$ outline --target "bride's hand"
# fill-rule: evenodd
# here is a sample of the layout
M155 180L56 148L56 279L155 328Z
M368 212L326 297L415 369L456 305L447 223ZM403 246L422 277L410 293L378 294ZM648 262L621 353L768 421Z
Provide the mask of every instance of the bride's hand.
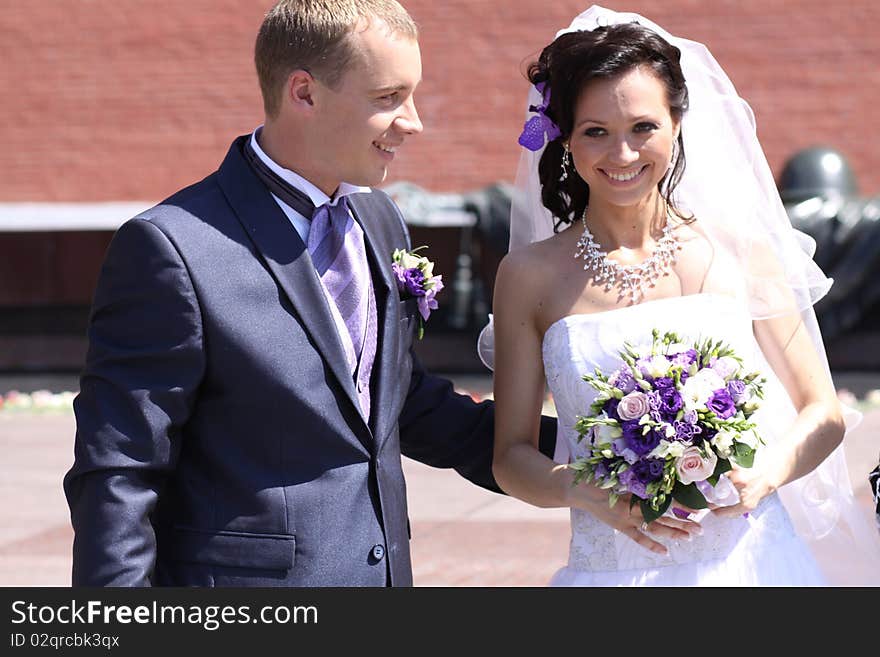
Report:
M725 475L735 488L739 496L739 502L729 506L719 506L711 505L712 511L717 517L737 517L748 513L755 509L761 500L775 490L775 489L766 473L756 468L741 468L735 467Z
M699 523L664 515L649 523L645 522L638 504L630 506L630 495L621 496L613 506L608 506L608 492L591 485L579 485L574 488L591 489L583 491L588 495L586 509L596 518L627 536L643 547L659 554L668 554L667 548L655 539L660 538L675 541L689 541L691 537L703 533ZM687 513L692 510L676 503L675 507ZM583 509L583 504L573 504Z

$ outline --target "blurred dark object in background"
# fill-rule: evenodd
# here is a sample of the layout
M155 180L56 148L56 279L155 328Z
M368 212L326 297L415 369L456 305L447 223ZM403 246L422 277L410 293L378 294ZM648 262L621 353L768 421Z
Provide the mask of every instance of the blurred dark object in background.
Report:
M815 261L834 282L828 294L816 304L816 311L832 370L876 370L880 365L880 220L880 197L860 198L855 178L845 156L830 148L814 147L799 151L788 161L779 177L779 192L794 227L811 236L816 242Z
M426 331L426 339L416 344L416 351L430 369L451 372L487 372L476 353L476 339L491 312L495 275L501 259L507 252L509 237L509 216L513 186L506 183L498 183L467 193L431 193L412 183L398 182L383 188L400 208L411 234L413 247L429 246L423 254L435 263L434 272L442 275L445 287L438 297L439 309L433 313Z

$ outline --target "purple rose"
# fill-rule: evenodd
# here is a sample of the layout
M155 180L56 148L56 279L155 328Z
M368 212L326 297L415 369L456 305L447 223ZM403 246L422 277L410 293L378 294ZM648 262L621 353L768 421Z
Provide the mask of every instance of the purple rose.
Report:
M707 407L720 418L725 419L733 415L736 411L733 399L726 388L713 392L707 403Z
M645 499L648 497L645 484L640 481L637 475L631 467L625 471L619 474L618 479L628 491L640 498Z
M425 289L424 285L425 279L424 275L420 269L416 268L406 268L396 263L392 263L392 269L398 282L398 288L401 292L413 297L417 297L425 295Z
M651 458L640 460L631 467L636 476L641 483L646 484L657 480L661 478L664 470L664 460Z
M671 359L671 362L676 365L682 366L686 369L691 365L697 361L697 352L693 349L688 349L688 350L674 354Z
M627 463L632 464L638 460L638 456L628 447L625 439L619 438L612 442L612 450L615 455L623 458Z
M670 418L674 417L682 407L683 401L678 391L673 387L669 388L663 388L659 390L660 404L659 410L664 414Z
M444 286L442 282L442 276L437 275L430 279L433 283L430 289L425 290L422 296L418 297L418 307L421 315L426 322L431 312L439 307L438 303L435 299L436 294L442 290Z
M611 398L606 401L603 407L604 412L610 417L615 419L619 419L617 411L620 400L615 398Z
M673 426L676 433L676 440L684 442L692 442L694 436L700 428L692 424L681 421L674 421Z
M641 426L636 426L634 430L631 428L624 428L624 432L623 436L626 442L627 447L639 456L643 456L653 450L660 442L661 436L653 427L644 434ZM637 422L623 423L624 424L637 424Z
M744 401L746 385L742 380L735 379L728 382L727 389L736 404Z
M630 421L638 419L650 410L650 396L637 390L628 394L622 398L616 410L621 420Z
M609 384L621 390L625 394L632 392L636 387L635 379L627 368L620 368L613 373L609 379Z

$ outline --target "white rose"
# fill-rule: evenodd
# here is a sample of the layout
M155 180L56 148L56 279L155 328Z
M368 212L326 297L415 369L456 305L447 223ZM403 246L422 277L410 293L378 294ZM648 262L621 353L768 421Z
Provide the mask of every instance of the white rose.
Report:
M675 460L675 469L682 484L686 485L698 481L702 481L709 477L714 471L717 461L717 457L710 449L705 457L702 453L700 449L694 446L690 446Z
M690 378L695 378L701 381L713 391L726 388L726 383L712 368L703 368Z
M603 424L595 426L595 436L594 441L599 444L611 444L614 440L622 435L622 431L619 427Z
M724 458L729 458L732 452L734 440L738 438L737 434L725 430L721 430L711 439L711 443Z
M676 458L681 456L685 449L685 445L679 441L669 441L661 439L660 443L647 456L651 458L659 458L664 459L669 456Z
M729 356L725 356L717 359L711 367L712 372L713 371L724 380L728 380L735 373L739 370L739 363L733 358Z
M666 357L661 355L654 355L645 363L646 373L654 378L664 377L668 375L670 367L670 364Z
M690 376L682 387L681 392L686 410L695 410L704 408L707 401L714 391L721 389L726 387L723 379L711 369L702 369L692 376Z
M420 258L409 253L405 253L401 259L401 265L406 269L418 268Z
M617 408L618 416L623 420L634 420L641 417L647 413L650 409L647 395L637 390L626 395L621 399Z

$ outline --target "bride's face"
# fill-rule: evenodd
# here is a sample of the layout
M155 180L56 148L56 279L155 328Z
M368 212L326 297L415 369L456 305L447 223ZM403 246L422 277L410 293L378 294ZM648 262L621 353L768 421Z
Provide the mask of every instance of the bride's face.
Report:
M601 200L617 206L635 205L657 192L657 184L667 172L679 126L670 113L664 84L649 67L638 67L616 78L591 81L585 86L576 103L573 129L569 144L574 164L579 174L589 184L591 201Z

